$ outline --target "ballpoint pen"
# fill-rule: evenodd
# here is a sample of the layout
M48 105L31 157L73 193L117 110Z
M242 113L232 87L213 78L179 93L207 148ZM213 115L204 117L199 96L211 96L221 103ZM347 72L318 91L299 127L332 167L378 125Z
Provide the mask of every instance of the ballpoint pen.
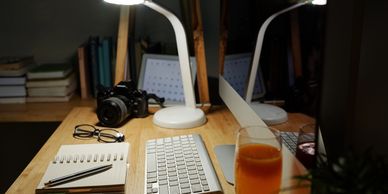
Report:
M77 180L81 178L93 175L107 170L111 168L112 168L112 164L107 164L109 165L104 165L95 167L77 172L67 175L49 180L48 182L44 183L45 187L50 187L61 184Z

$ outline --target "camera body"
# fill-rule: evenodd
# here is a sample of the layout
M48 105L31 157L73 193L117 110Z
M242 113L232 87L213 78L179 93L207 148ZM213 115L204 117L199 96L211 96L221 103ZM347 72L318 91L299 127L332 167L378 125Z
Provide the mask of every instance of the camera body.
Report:
M131 81L122 81L114 87L99 87L97 97L97 114L98 118L102 125L110 127L115 127L123 123L123 121L128 119L132 117L139 118L146 117L148 114L148 97L147 92L142 90L136 89L135 84Z

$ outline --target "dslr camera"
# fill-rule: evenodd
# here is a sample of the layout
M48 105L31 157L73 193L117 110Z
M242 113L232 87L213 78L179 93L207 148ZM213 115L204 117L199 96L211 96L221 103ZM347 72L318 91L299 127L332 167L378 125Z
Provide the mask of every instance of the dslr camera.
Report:
M126 120L132 117L136 118L140 118L148 116L148 99L153 98L160 104L164 103L164 98L159 98L153 94L147 94L147 92L142 90L136 89L135 84L131 81L121 81L119 84L113 87L107 87L101 86L98 88L97 101L97 115L99 120L102 125L110 127L116 127L123 123Z

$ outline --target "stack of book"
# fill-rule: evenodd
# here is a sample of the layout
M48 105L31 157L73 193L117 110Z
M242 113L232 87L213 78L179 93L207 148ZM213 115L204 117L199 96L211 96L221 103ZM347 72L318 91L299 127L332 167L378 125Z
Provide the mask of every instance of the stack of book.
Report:
M77 78L75 73L71 64L44 64L36 67L30 70L27 74L27 94L28 92L27 102L65 102L70 100L74 93L77 87Z
M26 89L25 85L26 83L26 79L25 74L30 68L34 66L34 62L33 57L1 57L0 60L0 103L26 103Z

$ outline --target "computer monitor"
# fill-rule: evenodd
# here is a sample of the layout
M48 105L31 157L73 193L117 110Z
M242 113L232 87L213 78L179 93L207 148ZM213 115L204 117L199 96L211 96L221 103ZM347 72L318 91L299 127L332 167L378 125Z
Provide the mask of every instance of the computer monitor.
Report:
M178 56L174 55L150 54L143 54L140 72L138 82L138 88L157 95L159 97L165 98L164 106L169 106L181 104L183 105L185 103L183 87L181 77L181 72L179 64ZM195 57L190 57L190 61L192 77L192 82L195 83L196 73L196 62ZM150 99L151 106L156 102Z
M245 96L247 81L249 75L250 67L252 60L252 53L240 53L236 54L226 55L224 61L224 70L223 75L226 80L236 91L241 97ZM255 82L255 84L252 99L256 100L264 96L266 91L261 69L259 67Z

